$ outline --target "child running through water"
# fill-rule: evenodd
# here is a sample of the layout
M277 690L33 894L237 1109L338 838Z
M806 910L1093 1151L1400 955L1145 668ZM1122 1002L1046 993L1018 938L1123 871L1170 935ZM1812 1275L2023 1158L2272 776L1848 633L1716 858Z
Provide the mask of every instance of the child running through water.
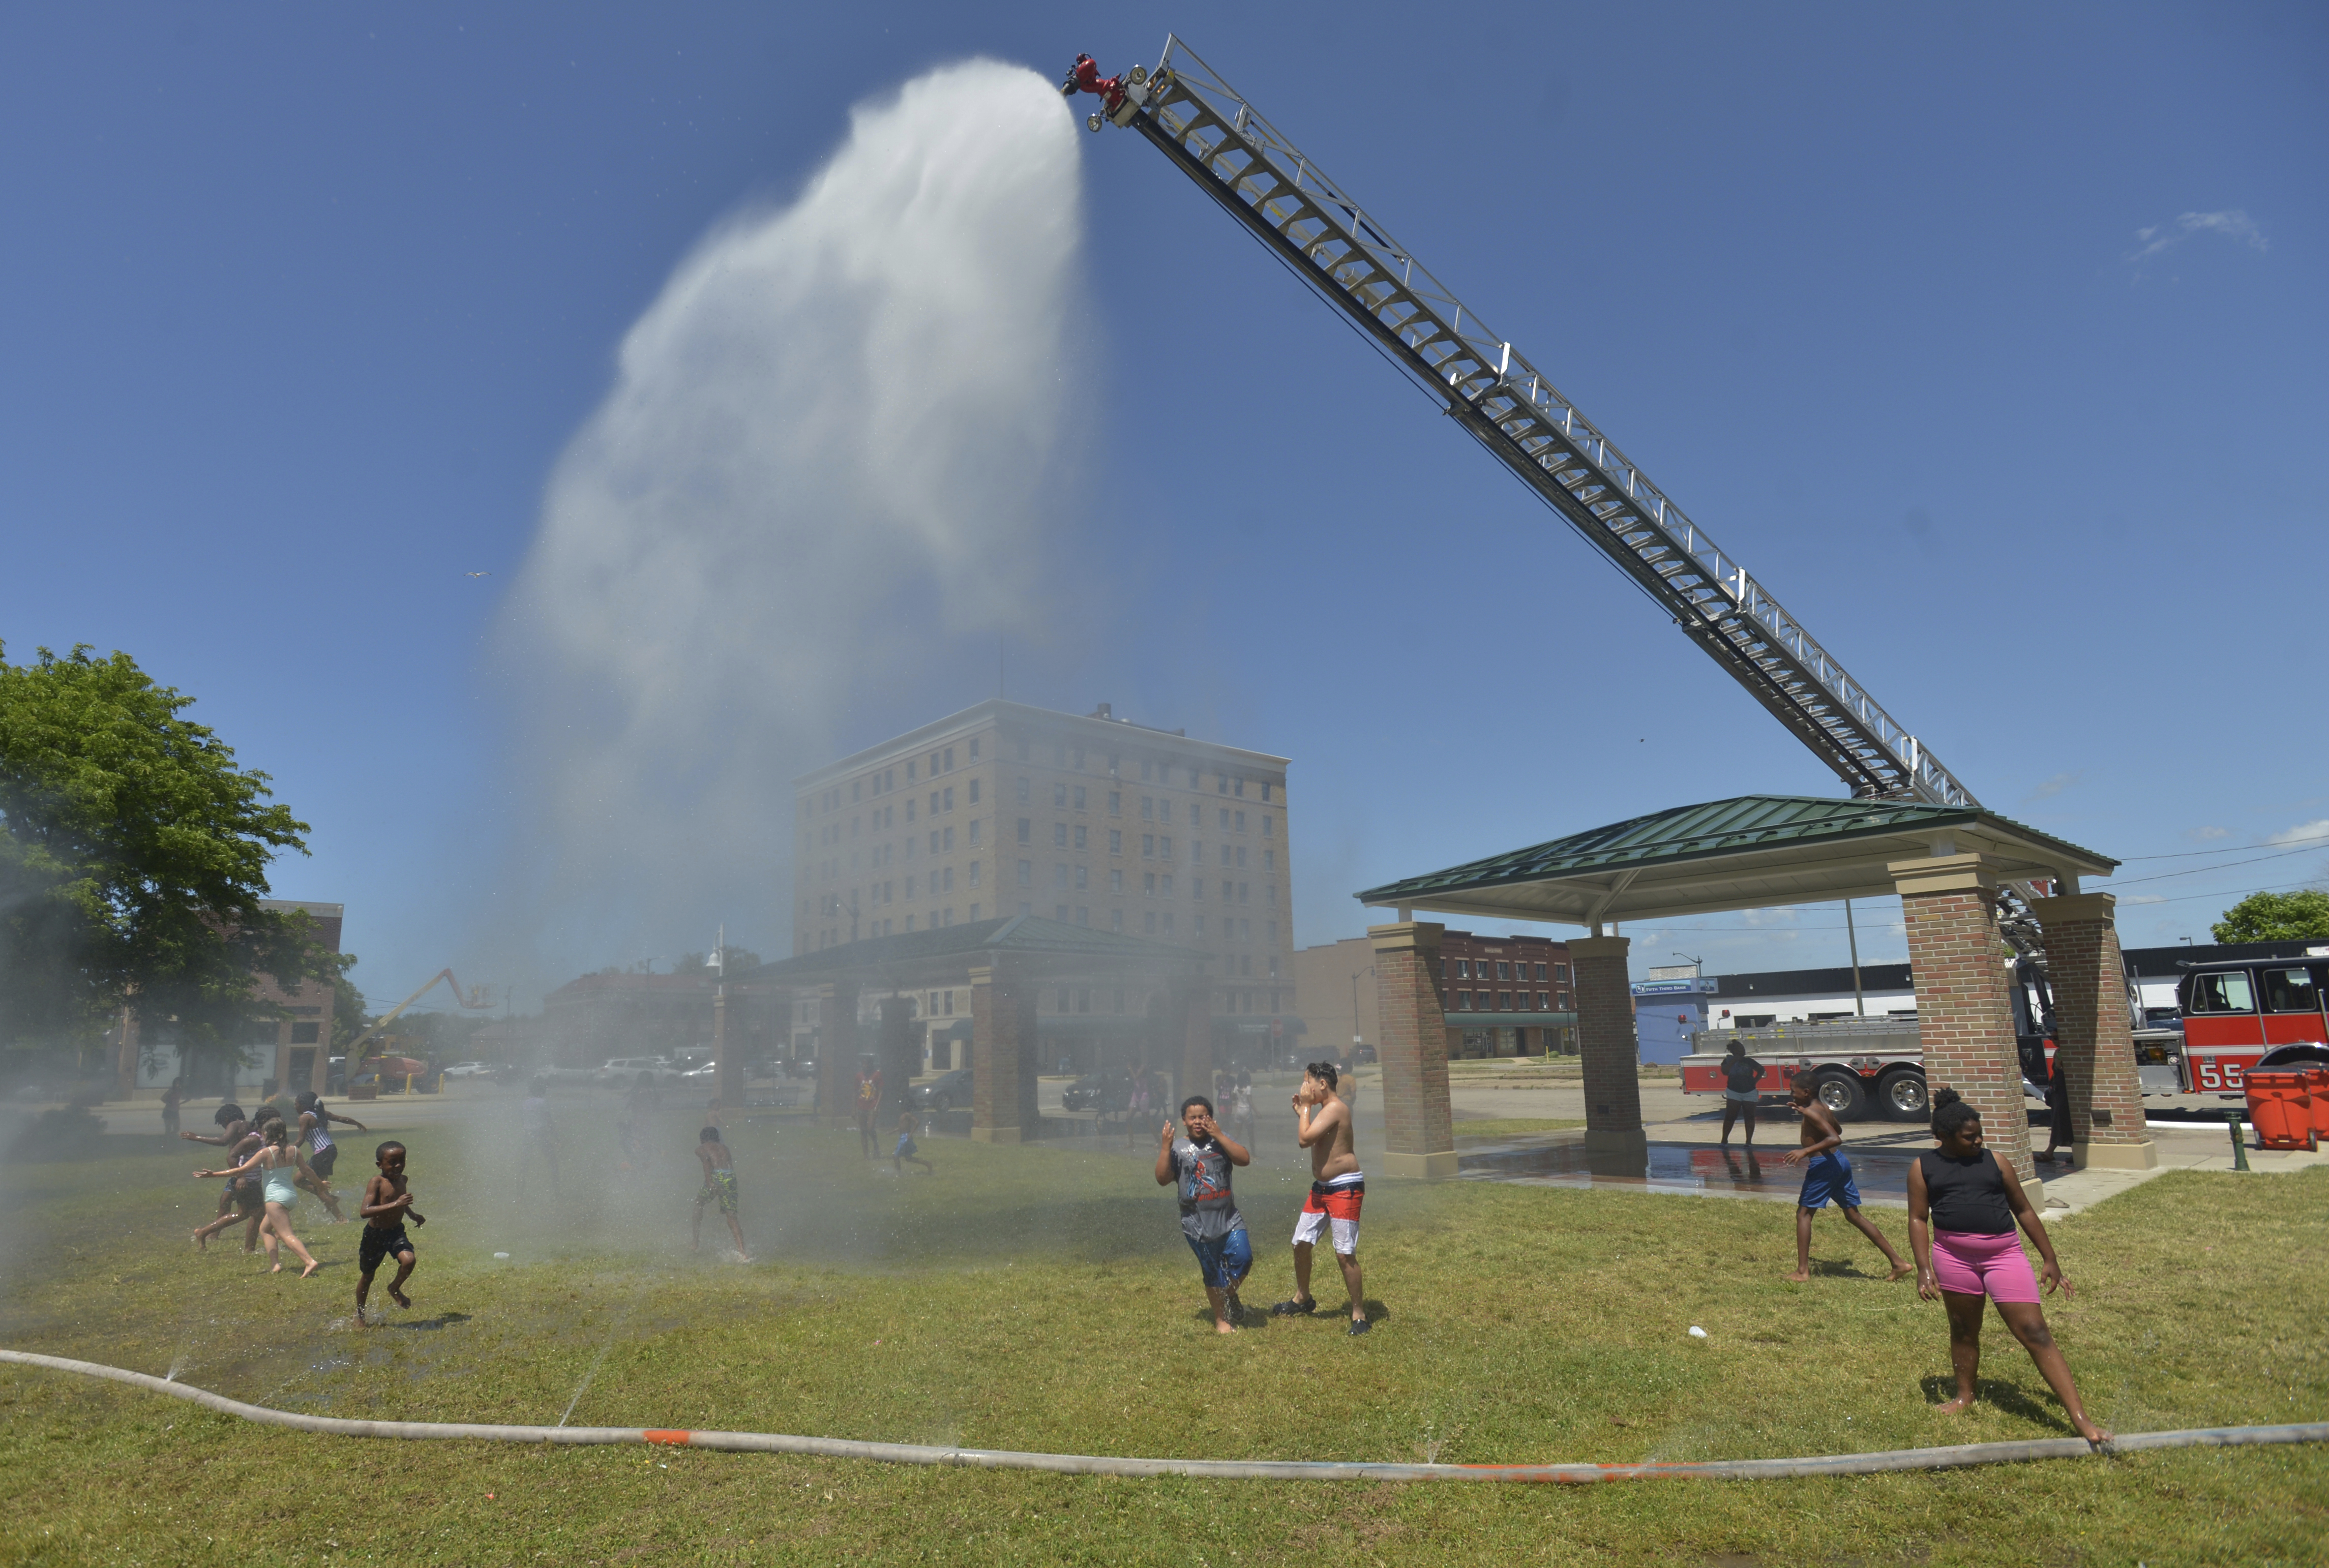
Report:
M304 1264L300 1278L309 1277L321 1266L291 1229L289 1215L298 1197L294 1177L306 1170L305 1160L282 1121L277 1119L263 1122L263 1144L233 1170L198 1170L197 1179L257 1175L261 1178L264 1213L258 1230L270 1259L270 1272L280 1272L279 1244L288 1245Z
M1945 1302L1957 1394L1938 1408L1947 1413L1965 1412L1976 1399L1982 1310L1985 1296L2054 1392L2078 1433L2092 1444L2109 1441L2112 1435L2087 1417L2064 1357L2043 1319L2039 1282L2070 1298L2073 1287L2062 1274L2046 1230L2012 1169L1985 1147L1980 1116L1946 1086L1933 1093L1931 1131L1940 1148L1921 1153L1909 1173L1910 1240L1918 1263L1919 1297ZM2044 1263L2036 1278L2014 1233L2017 1222L2037 1248Z
M716 1127L702 1127L695 1151L703 1169L704 1184L696 1197L693 1213L692 1249L700 1250L702 1223L706 1204L716 1203L727 1223L739 1257L750 1262L739 1216L739 1200L731 1155Z
M386 1292L398 1306L410 1310L411 1302L402 1288L416 1266L416 1253L403 1228L408 1216L414 1225L426 1225L425 1217L413 1208L405 1170L407 1150L401 1142L389 1140L376 1149L377 1175L368 1180L359 1210L365 1223L359 1251L360 1273L355 1291L356 1326L366 1327L365 1310L370 1286L382 1260L393 1255L399 1263L398 1271Z
M1806 1168L1796 1216L1797 1259L1796 1272L1784 1277L1796 1283L1810 1280L1810 1246L1814 1215L1834 1199L1850 1222L1881 1251L1891 1271L1888 1281L1897 1281L1912 1272L1875 1225L1862 1214L1860 1197L1848 1159L1843 1152L1842 1131L1832 1112L1816 1098L1816 1084L1809 1071L1799 1072L1788 1082L1792 1100L1802 1119L1800 1147L1781 1156L1786 1164L1804 1163Z
M935 1176L934 1166L928 1160L919 1157L917 1144L913 1135L916 1126L916 1117L910 1113L902 1114L897 1129L898 1139L892 1154L897 1174L902 1176L905 1164L910 1162L921 1166L925 1174Z

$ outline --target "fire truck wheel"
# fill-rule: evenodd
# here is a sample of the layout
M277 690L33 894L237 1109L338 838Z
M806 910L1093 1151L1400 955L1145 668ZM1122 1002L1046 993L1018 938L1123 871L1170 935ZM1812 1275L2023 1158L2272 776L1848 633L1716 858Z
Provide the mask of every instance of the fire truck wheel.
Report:
M1880 1079L1876 1099L1883 1113L1894 1121L1917 1122L1925 1120L1930 1113L1927 1085L1921 1073L1907 1068L1896 1068Z
M1818 1078L1816 1092L1820 1100L1839 1122L1854 1119L1865 1113L1869 1099L1855 1074L1830 1073Z

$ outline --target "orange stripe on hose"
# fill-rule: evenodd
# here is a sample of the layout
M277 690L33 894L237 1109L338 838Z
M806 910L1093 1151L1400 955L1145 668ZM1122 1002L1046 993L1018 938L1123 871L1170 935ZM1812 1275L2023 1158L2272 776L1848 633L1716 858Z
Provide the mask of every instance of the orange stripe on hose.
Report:
M650 1443L675 1446L688 1446L692 1441L692 1432L684 1430L660 1430L651 1429L644 1432L644 1440Z

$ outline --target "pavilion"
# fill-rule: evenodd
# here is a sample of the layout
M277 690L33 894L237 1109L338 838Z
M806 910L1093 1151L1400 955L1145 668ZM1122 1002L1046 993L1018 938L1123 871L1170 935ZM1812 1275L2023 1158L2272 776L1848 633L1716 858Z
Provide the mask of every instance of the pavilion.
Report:
M1396 910L1396 924L1371 926L1381 1007L1384 1120L1390 1173L1441 1179L1456 1173L1438 948L1442 925L1415 920L1417 911L1584 925L1590 934L1570 940L1587 1106L1587 1149L1620 1165L1645 1151L1624 922L1897 893L1902 899L1928 1083L1953 1087L1983 1113L1989 1145L2034 1181L2009 993L2013 957L1998 929L1997 890L2002 883L2039 883L2051 894L2035 900L2058 1015L2057 1060L2070 1097L2074 1158L2082 1165L2146 1169L2158 1159L2145 1129L2110 894L2079 892L2080 878L2108 877L2118 862L1981 808L1884 800L1751 795L1667 810L1357 893L1362 905Z

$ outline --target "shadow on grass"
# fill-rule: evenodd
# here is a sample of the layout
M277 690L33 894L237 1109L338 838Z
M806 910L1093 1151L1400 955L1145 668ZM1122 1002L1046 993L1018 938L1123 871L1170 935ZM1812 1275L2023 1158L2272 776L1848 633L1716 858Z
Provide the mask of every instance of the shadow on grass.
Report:
M2051 1396L2042 1401L2030 1397L2017 1385L1984 1378L1976 1378L1976 1399L2013 1416L2050 1428L2065 1436L2078 1435ZM1956 1383L1953 1376L1929 1375L1919 1380L1929 1404L1937 1407L1956 1396Z
M445 1311L429 1318L403 1321L388 1320L376 1323L371 1327L410 1331L434 1331L472 1321L472 1314L454 1311Z

